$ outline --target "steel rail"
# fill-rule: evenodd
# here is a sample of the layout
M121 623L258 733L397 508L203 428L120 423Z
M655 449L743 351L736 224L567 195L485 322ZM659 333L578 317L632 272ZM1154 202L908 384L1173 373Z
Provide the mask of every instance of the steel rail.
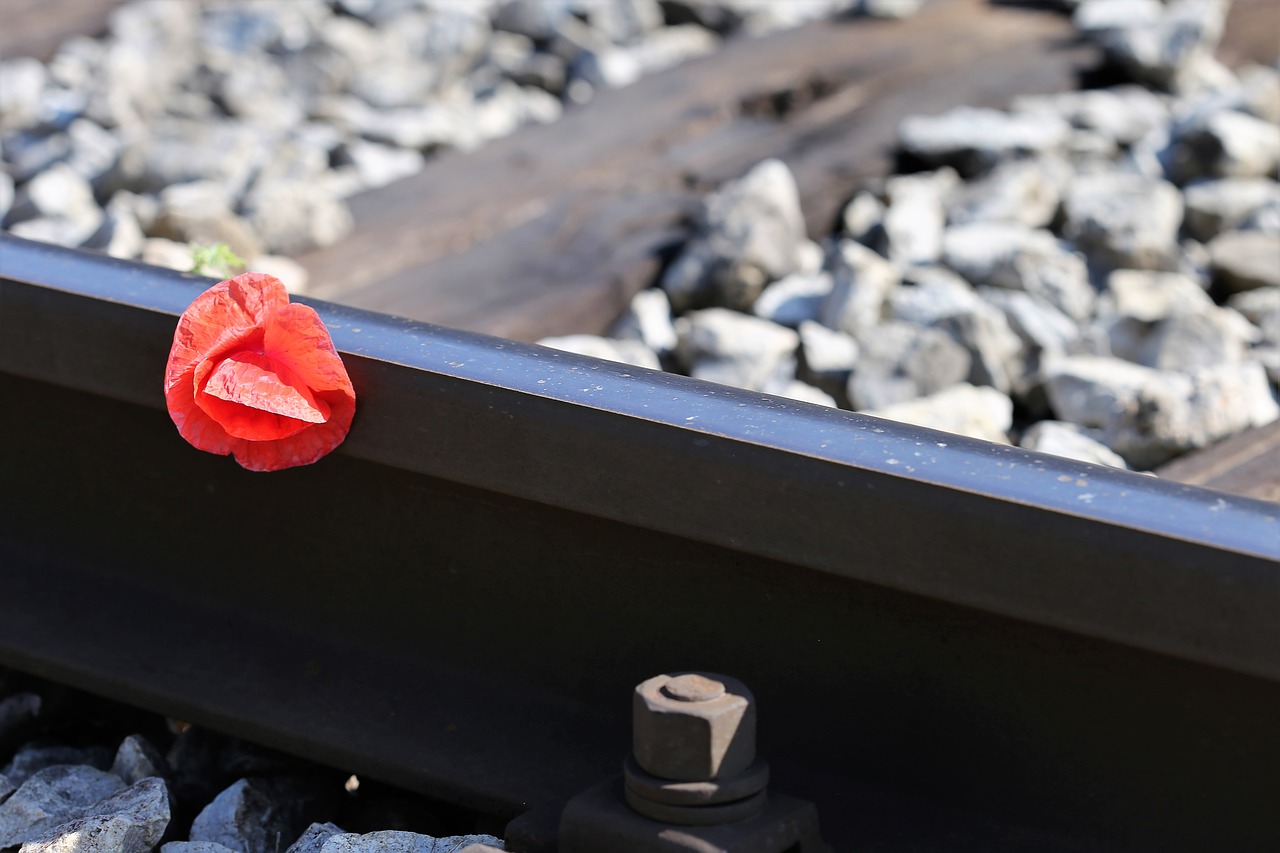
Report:
M1183 849L1202 841L1245 847L1279 838L1267 776L1280 762L1280 509L1274 505L710 384L317 302L358 388L357 420L340 453L306 469L259 476L186 447L164 415L160 379L176 316L207 281L0 235L0 439L5 508L0 519L0 660L505 815L574 792L615 771L627 741L627 689L653 672L693 668L734 673L752 686L761 702L762 746L783 786L818 802L838 848L925 831L884 815L952 814L978 848L1018 843L1009 825L1094 844Z

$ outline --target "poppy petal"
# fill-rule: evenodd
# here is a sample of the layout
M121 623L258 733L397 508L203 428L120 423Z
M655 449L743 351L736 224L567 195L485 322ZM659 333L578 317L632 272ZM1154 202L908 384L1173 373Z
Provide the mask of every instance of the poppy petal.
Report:
M267 315L273 310L288 303L288 295L281 283L272 276L258 273L248 273L215 285L196 298L183 314L176 330L166 376L166 386L174 375L193 367L198 362L227 350L228 346L244 340L260 330Z
M266 412L310 423L324 423L328 416L328 406L316 400L311 391L299 381L286 364L276 362L261 353L239 352L225 359L209 374L202 391L219 399Z
M354 416L355 393L344 366L319 315L308 306L290 304L282 283L267 274L250 273L219 283L196 299L180 319L166 370L165 393L169 411L182 436L196 448L224 455L231 452L242 466L253 471L272 471L315 462L344 441Z
M259 441L278 440L295 434L314 424L323 423L329 416L329 406L322 401L317 401L308 389L290 383L289 371L283 366L271 364L269 360L257 353L238 353L220 362L212 371L197 371L197 376L206 373L207 377L198 386L196 404L235 438Z
M231 453L236 440L229 435L221 425L197 405L193 373L189 371L174 378L172 383L167 383L165 391L169 413L183 438L197 449L220 455L227 455Z
M328 330L315 310L308 306L296 303L291 303L273 311L266 329L263 344L263 353L279 363L288 364L306 386L316 391L335 390L350 394L354 399L354 391L344 365L333 344Z

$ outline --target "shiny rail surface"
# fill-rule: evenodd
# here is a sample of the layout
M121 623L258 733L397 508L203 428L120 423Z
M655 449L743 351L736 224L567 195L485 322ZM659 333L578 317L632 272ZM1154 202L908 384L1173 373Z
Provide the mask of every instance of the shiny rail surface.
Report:
M187 447L165 415L160 382L176 316L208 281L0 235L0 662L505 816L572 794L616 772L628 745L629 688L656 672L695 669L732 673L751 686L760 702L761 752L774 764L777 789L815 800L834 848L1037 849L1264 849L1280 837L1274 805L1280 734L1280 514L1274 505L589 358L315 302L346 361L360 400L351 435L336 454L312 466L263 476Z

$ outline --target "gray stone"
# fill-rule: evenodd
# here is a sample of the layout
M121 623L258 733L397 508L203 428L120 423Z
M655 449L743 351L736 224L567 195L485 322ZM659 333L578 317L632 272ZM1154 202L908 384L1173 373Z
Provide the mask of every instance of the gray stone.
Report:
M655 73L692 59L712 53L719 45L719 39L713 32L697 24L684 24L659 29L647 35L643 40L631 47L627 51L642 75Z
M798 247L798 267L797 272L810 275L815 275L824 270L826 259L826 249L814 240L804 239Z
M1099 315L1119 315L1146 323L1153 323L1176 314L1209 312L1214 309L1214 302L1195 281L1183 274L1141 270L1116 270L1107 278L1107 286L1099 301Z
M170 820L169 796L164 781L158 778L146 778L95 803L74 820L52 828L39 837L22 844L21 853L148 853L158 844Z
M505 851L504 842L494 836L482 835L448 836L440 838L404 831L382 831L362 835L347 833L334 835L325 841L320 853L459 853L465 847L475 844L485 844Z
M1074 424L1062 421L1044 420L1033 424L1021 438L1019 445L1026 449L1084 462L1124 469L1129 467L1121 457L1096 438L1094 432Z
M697 235L664 277L662 284L677 312L712 303L747 311L767 284L799 270L805 231L795 182L786 166L778 160L765 160L742 178L731 182L705 199Z
M1280 69L1264 65L1250 64L1237 69L1237 85L1231 101L1231 107L1273 123L1280 123Z
M867 245L873 245L881 228L885 209L883 202L873 193L863 190L855 194L842 211L841 222L844 232L854 240Z
M144 242L140 260L144 263L184 272L191 272L194 264L191 250L188 245L163 238L148 238Z
M282 131L299 123L305 118L304 104L291 93L289 79L283 67L269 54L239 54L221 70L213 94L229 114L275 132Z
M166 761L158 749L141 735L133 734L124 738L118 748L110 771L130 785L151 777L164 777L168 775L169 769Z
M1258 330L1236 312L1216 307L1209 312L1175 314L1153 324L1143 340L1135 361L1144 365L1164 370L1185 371L1218 364L1234 364L1243 360L1250 343L1260 335ZM1113 351L1123 357L1127 354L1119 352L1113 343Z
M906 270L902 285L893 289L888 296L888 317L920 325L931 325L949 316L976 311L982 307L982 300L971 286L962 277L943 267L924 267Z
M1116 359L1074 355L1054 362L1048 367L1046 387L1052 407L1060 419L1101 430L1100 439L1135 468L1150 469L1179 454L1210 444L1249 427L1265 425L1280 416L1280 410L1270 390L1264 368L1255 362L1200 368L1190 374L1160 371Z
M489 36L486 48L486 62L496 67L509 76L525 66L537 50L535 41L526 35L496 29Z
M49 168L18 189L9 216L9 222L19 222L30 219L56 217L64 218L82 229L86 238L102 223L103 211L96 205L92 188L87 180L65 164L59 163Z
M261 133L238 120L198 121L180 118L157 119L149 125L150 133L126 145L117 164L115 179L121 188L136 191L156 192L172 184L204 179L213 180L225 186L234 199L245 190L251 176L269 159L270 150L267 141Z
M1042 297L1023 292L994 287L983 287L978 290L984 300L1003 311L1011 328L1023 341L1029 353L1037 358L1043 355L1054 355L1066 353L1079 337L1079 328L1074 321Z
M309 181L322 181L328 172L331 159L336 159L337 142L324 139L313 131L290 136L277 141L262 167L255 176L252 184L254 188L278 182Z
M345 834L344 830L332 823L312 823L292 845L287 849L286 853L321 853L324 843L330 838L336 835ZM201 851L173 851L173 853L201 853ZM171 853L163 849L160 853Z
M1159 17L1153 21L1137 21L1119 26L1108 27L1093 34L1112 61L1124 67L1139 80L1170 91L1183 92L1195 89L1197 66L1212 60L1212 54L1222 34L1228 3L1223 0L1171 0L1160 11Z
M1066 145L1065 160L1079 172L1093 172L1102 170L1114 161L1121 150L1112 139L1095 130L1081 129L1073 129ZM1152 176L1163 177L1163 171L1151 171Z
M837 400L847 400L847 391L849 379L858 362L859 350L857 342L848 335L828 328L817 322L805 321L799 325L800 348L797 374L800 379L822 390Z
M657 0L609 0L602 3L578 4L587 11L589 23L610 40L619 43L634 41L660 28L663 23L663 14Z
M371 26L359 15L334 15L324 19L317 28L313 50L319 53L321 48L326 48L341 58L345 67L368 65L376 62L379 56L386 48L379 30Z
M1190 238L1185 238L1179 241L1179 254L1176 271L1190 279L1200 287L1207 291L1211 286L1211 258L1206 245Z
M1175 264L1177 255L1177 236L1183 213L1181 193L1170 183L1130 174L1115 173L1089 175L1078 178L1069 189L1064 200L1064 236L1078 245L1099 268L1171 269Z
M951 166L967 177L985 172L1003 160L1023 156L1063 150L1070 133L1070 125L1055 116L1011 114L989 109L960 107L936 116L915 116L905 119L899 128L898 141L905 154L929 166Z
M1132 408L1140 391L1158 375L1156 371L1120 359L1092 356L1070 356L1051 360L1046 365L1047 389L1051 404L1058 418L1083 427L1104 428L1115 418L1123 416L1127 408Z
M986 221L1007 221L1033 228L1047 227L1053 221L1059 205L1062 187L1070 176L1070 166L1055 157L1003 162L982 178L965 184L952 194L947 203L947 220L953 224Z
M97 227L87 227L83 224L61 216L31 219L16 223L7 229L12 235L25 239L69 247L79 247L97 232Z
M717 255L729 261L729 275L719 282L718 289L724 304L748 307L765 284L797 271L799 264L799 247L806 237L797 188L789 169L780 161L770 159L758 164L742 178L731 182L706 200L702 220L706 240Z
M204 245L226 243L234 253L241 257L252 257L263 252L263 246L250 223L232 211L231 196L225 185L209 180L200 180L170 185L159 193L159 212L150 233L154 236Z
M373 63L353 63L349 91L378 108L412 107L459 78L482 57L489 36L489 26L483 18L455 3L437 5L432 9L408 8L377 30L380 42L378 60Z
M859 339L860 348L859 359L848 385L848 396L854 408L860 410L882 409L891 405L934 393L964 380L970 374L971 362L969 353L948 334L937 329L896 321L889 321L863 334Z
M1280 346L1264 345L1255 347L1250 354L1251 359L1263 367L1269 380L1280 394Z
M832 290L833 284L831 274L824 272L809 274L797 272L767 286L753 305L752 312L757 316L785 326L795 328L803 322L818 320L823 302Z
M559 99L541 89L504 83L495 90L494 96L477 102L478 116L474 122L483 141L506 135L521 126L532 124L548 124L558 120L562 116L563 108ZM490 122L485 122L486 109L513 116L511 120L504 118Z
M3 803L11 793L17 789L17 786L8 779L4 774L0 773L0 803Z
M49 75L53 82L68 89L76 91L84 91L91 88L95 77L101 73L103 62L106 56L106 47L101 40L83 36L74 36L61 44L48 64Z
M121 210L130 214L138 223L140 228L145 232L153 228L159 213L159 200L155 195L145 194L137 194L124 190L119 190L112 195L107 205L107 211Z
M993 306L981 304L971 310L961 311L942 318L935 323L935 327L947 332L953 339L967 350L970 356L970 368L967 378L969 382L978 385L989 385L1006 394L1014 390L1016 381L1024 374L1022 360L1023 346L1021 340L1011 328L1003 312Z
M124 787L123 781L116 776L85 765L55 765L39 770L22 782L17 790L0 805L0 848L11 847L41 838L47 830L84 815L89 807Z
M355 169L363 188L370 189L384 186L416 173L426 164L420 152L361 140L356 140L342 146L342 155Z
M1274 235L1280 235L1280 199L1270 201L1252 212L1241 224L1241 230L1247 230L1258 231Z
M240 853L275 853L280 839L291 837L291 812L294 805L283 798L280 791L266 781L254 779L241 779L224 790L195 817L190 830L190 841L213 841Z
M655 353L640 341L632 340L615 340L588 334L577 334L565 336L545 338L538 341L539 345L600 359L624 363L656 370L662 369L659 360Z
M638 341L660 356L672 352L676 346L676 332L673 324L670 300L662 289L649 288L639 292L633 297L625 311L611 331L611 336L618 339Z
M745 35L756 36L797 26L805 22L831 16L849 8L849 0L790 0L786 2L774 2L770 0L719 0L728 7L731 14L741 20L741 30Z
M882 253L897 265L926 264L936 262L941 252L942 236L946 222L945 203L949 194L959 182L955 171L949 168L933 173L923 173L891 177L886 183L888 206L881 220L882 234Z
M768 321L720 308L713 308L693 312L676 320L678 338L677 355L683 367L695 378L753 390L765 390L772 384L784 383L794 374L795 356L800 338L795 331Z
M269 252L287 255L299 254L314 248L331 245L347 235L353 227L353 220L345 204L325 186L307 182L279 182L255 188L244 204L245 215Z
M31 126L39 119L41 107L41 97L50 81L45 66L38 60L28 57L19 57L0 62L0 130L10 131Z
M66 162L69 167L95 185L114 168L123 146L119 137L88 119L75 119L68 128L66 133L71 147Z
M572 7L572 0L507 0L500 7L493 21L494 28L520 34L535 40L545 40L555 34L566 17L570 14Z
M1214 281L1227 292L1232 294L1259 287L1280 286L1280 235L1254 231L1227 231L1213 239L1208 245L1212 265Z
M48 133L22 132L3 138L0 142L0 150L7 167L7 172L15 182L20 183L28 181L55 163L64 161L71 155L71 139L66 133Z
M568 15L559 19L554 25L554 30L547 44L547 50L567 63L573 63L581 54L606 48L611 44L604 35L576 16ZM542 41L540 37L534 36L535 40Z
M6 173L0 170L0 222L2 224L12 205L15 195L15 187L13 179Z
M881 418L967 436L991 442L1008 443L1008 432L1012 424L1013 403L1009 397L994 388L973 386L966 383L961 383L924 397L871 410L865 413ZM885 460L890 464L907 465L906 460Z
M1260 329L1263 341L1273 346L1280 346L1280 287L1273 286L1253 289L1236 294L1228 299L1227 305L1238 312Z
M112 257L131 260L137 258L142 253L146 238L136 217L126 204L117 204L114 200L108 204L107 214L98 230L80 245L85 248L103 252Z
M575 82L581 81L594 88L621 88L636 82L644 73L639 59L634 52L618 46L609 45L601 48L580 54L571 67L571 74L576 78Z
M231 3L217 4L202 15L199 36L200 44L208 52L233 54L237 56L257 55L277 46L286 50L296 50L305 47L309 40L306 24L308 8L319 4L303 3Z
M1196 179L1231 177L1240 178L1263 177L1275 174L1280 158L1280 128L1273 123L1242 112L1223 110L1199 116L1175 130L1172 149L1168 156L1168 168L1173 179L1181 183Z
M239 853L215 842L207 841L173 841L163 844L160 848L160 853ZM316 847L307 851L307 853L318 853L320 848Z
M818 388L803 381L793 379L777 385L772 385L766 389L766 392L798 401L835 408L838 406L836 399L830 394Z
M1227 178L1190 184L1182 189L1185 209L1183 227L1195 240L1208 241L1222 232L1239 228L1266 206L1280 207L1280 183L1267 178Z
M1029 229L1009 223L973 223L949 228L944 236L943 263L975 285L991 285L1025 291L1041 297L1078 322L1092 315L1095 299L1084 260L1047 231Z
M856 0L853 7L856 12L870 17L888 19L901 19L909 17L917 13L923 4L924 0Z
M358 99L341 96L324 100L316 107L315 116L336 122L340 126L371 141L388 144L399 148L427 151L442 147L465 148L471 145L467 114L472 105L470 100L454 95L409 108L385 110L373 110Z
M531 123L549 123L559 118L561 111L560 103L555 97L539 89L520 87L508 82L504 82L483 96L476 99L469 110L464 114L465 120L459 146L465 150L477 147L487 141L508 135L519 127Z
M1087 0L1077 5L1072 18L1073 25L1082 33L1095 36L1100 33L1137 27L1150 27L1159 21L1162 9L1160 0Z
M886 300L902 279L896 268L876 252L852 240L844 240L839 243L831 259L830 266L833 281L832 290L822 305L819 319L822 324L857 338L880 323L884 315Z
M1015 112L1035 114L1052 114L1066 121L1075 128L1095 132L1119 146L1129 146L1139 141L1153 130L1165 127L1170 117L1168 104L1160 96L1140 86L1126 85L1107 89L1080 90L1046 95L1025 96L1013 99L1012 108Z
M506 75L520 86L535 86L557 96L563 94L566 88L568 73L567 65L556 55L539 52L533 54L520 67L509 70Z

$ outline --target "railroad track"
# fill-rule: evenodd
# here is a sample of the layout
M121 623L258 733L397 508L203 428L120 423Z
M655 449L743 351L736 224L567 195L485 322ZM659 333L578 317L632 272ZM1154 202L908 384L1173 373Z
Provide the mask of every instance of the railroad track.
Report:
M356 423L341 450L315 466L262 476L187 447L165 415L160 380L176 317L208 281L0 235L0 483L0 663L507 818L556 804L616 772L629 744L629 691L654 673L693 669L732 673L753 688L760 705L760 750L774 765L774 788L814 801L833 849L1272 849L1279 838L1274 769L1280 762L1280 511L1266 503L631 367L317 302L360 394Z

